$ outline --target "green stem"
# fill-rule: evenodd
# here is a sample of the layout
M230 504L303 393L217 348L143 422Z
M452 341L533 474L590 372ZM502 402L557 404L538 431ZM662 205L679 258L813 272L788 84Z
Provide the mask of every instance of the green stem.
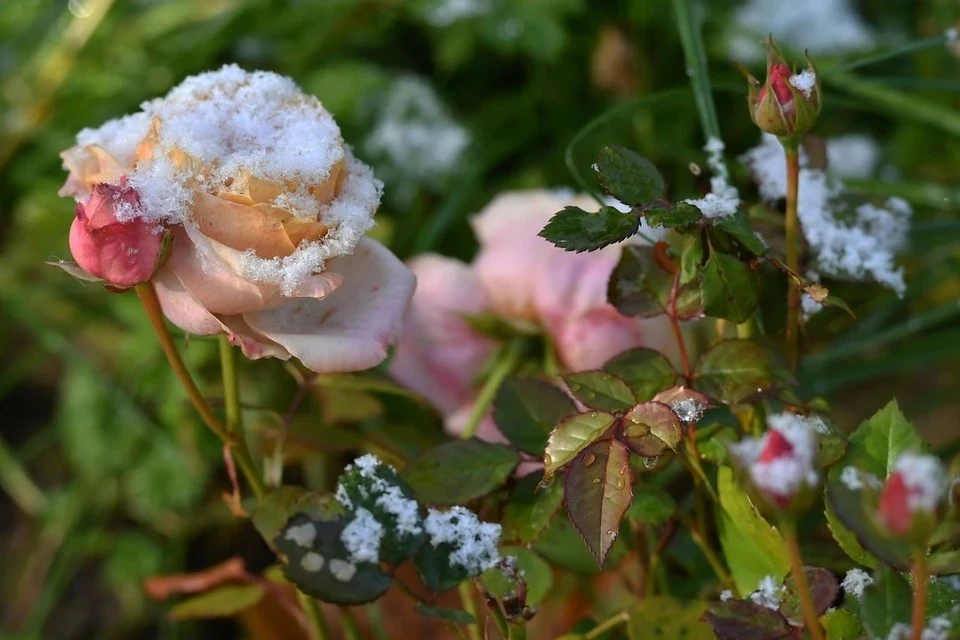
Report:
M799 167L799 156L796 144L784 144L786 159L787 190L786 195L786 258L787 266L795 275L800 273L799 260L800 250L798 207ZM789 277L788 282L787 321L786 328L788 360L792 371L796 372L799 356L799 339L801 298L799 284Z
M466 440L475 436L481 422L488 412L503 381L515 368L519 360L519 349L516 344L511 343L505 347L499 356L479 393L464 427L461 437Z
M46 508L48 501L45 495L37 486L30 477L16 455L2 438L0 438L0 484L17 506L27 514L31 516L37 516Z
M699 27L694 21L690 0L672 0L673 12L684 53L687 75L689 76L704 135L708 139L721 139L720 127L713 99L708 66L708 60Z
M689 531L692 539L695 544L701 551L717 577L725 586L732 586L732 580L730 575L724 566L720 558L703 535L702 530L697 524L688 518L683 518L682 523Z
M926 625L927 591L928 572L926 555L925 551L918 551L915 556L913 565L911 569L913 579L914 595L913 599L911 640L920 640Z
M467 580L460 583L458 588L464 611L470 614L479 621L479 614L474 599L474 595L471 581ZM482 640L479 625L475 623L466 625L468 637L472 640Z
M361 640L361 635L356 621L352 613L348 607L342 606L339 609L341 616L342 629L344 640Z
M327 640L331 637L323 615L316 600L297 589L297 598L308 620L313 631L314 640Z
M932 36L915 40L896 47L891 48L875 55L867 56L851 62L823 70L820 74L823 77L827 77L883 62L912 53L925 50L943 47L951 41L945 33L936 36Z
M258 501L266 495L267 490L265 485L247 446L243 426L242 413L240 401L239 382L233 348L226 335L220 335L219 340L221 368L224 391L226 422L227 430L237 438L237 444L231 448L233 455L249 483Z
M795 585L800 602L807 630L813 640L826 640L812 599L802 560L798 541L796 535L796 529L794 523L783 523L780 528L786 543Z
M582 636L586 640L592 640L601 636L605 633L629 621L630 615L628 611L621 611L603 622Z

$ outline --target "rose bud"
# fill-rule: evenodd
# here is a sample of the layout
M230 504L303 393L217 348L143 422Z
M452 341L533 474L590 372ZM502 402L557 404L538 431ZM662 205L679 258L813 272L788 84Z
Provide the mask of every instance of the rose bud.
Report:
M820 81L811 60L807 56L808 68L797 74L793 72L770 37L767 42L767 76L765 84L761 85L758 80L741 67L748 80L748 104L752 121L762 130L782 138L795 139L811 129L820 111L821 99Z
M139 197L135 190L128 187L102 183L94 186L86 201L80 202L75 207L76 216L72 224L69 235L69 244L71 252L78 265L85 271L118 287L129 287L149 280L157 268L164 244L164 232L156 225L132 214L139 208Z
M808 506L814 495L814 491L819 481L819 474L816 468L817 445L815 424L818 419L784 413L768 417L768 431L760 438L747 438L731 447L731 454L743 474L745 482L760 505L773 512L796 512Z
M937 457L904 451L898 458L880 493L878 515L880 522L888 532L899 538L920 542L924 542L937 524L945 493L945 473Z

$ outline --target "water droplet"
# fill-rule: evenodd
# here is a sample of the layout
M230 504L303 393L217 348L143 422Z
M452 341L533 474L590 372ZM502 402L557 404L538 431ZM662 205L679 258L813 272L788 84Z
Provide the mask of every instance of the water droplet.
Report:
M622 475L627 475L629 470L629 464L625 464L620 468L619 473Z
M624 489L626 485L625 479L621 478L617 478L616 482L615 483L615 487L618 489Z
M544 455L544 464L547 468L548 467L552 466L553 462L553 460L552 456L548 453L547 453L545 454Z
M654 456L652 457L644 458L643 461L644 466L649 469L654 468L657 464L659 460L659 456Z
M600 484L601 481L600 478L594 478L592 482L594 483L592 484Z
M590 415L591 418L595 418L598 417L598 413L596 412L592 412Z
M616 536L616 532L613 530L607 530L606 533L607 536L611 536L612 537Z
M582 459L581 463L583 467L588 467L594 463L596 459L595 455L591 453L587 453Z
M89 17L92 14L93 10L85 0L70 0L68 4L68 9L73 16L81 19Z

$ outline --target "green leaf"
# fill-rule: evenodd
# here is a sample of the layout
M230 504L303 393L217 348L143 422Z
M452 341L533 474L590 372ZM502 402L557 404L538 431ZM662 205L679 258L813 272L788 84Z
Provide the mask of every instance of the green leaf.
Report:
M732 471L729 467L720 467L718 474L718 493L723 510L717 513L718 535L726 560L738 589L742 593L752 593L763 578L770 575L780 578L788 572L790 566L784 541L780 533L763 518L747 496L735 482Z
M558 247L567 251L576 252L594 251L622 241L636 233L639 227L640 219L635 213L623 213L614 207L604 206L597 212L588 212L574 206L567 206L552 217L538 235Z
M929 447L922 439L914 427L901 412L896 401L892 400L885 407L863 423L850 435L848 455L844 459L844 464L853 465L862 470L875 475L883 480L892 472L896 461L900 454L909 451L924 453L929 452Z
M839 586L835 577L830 571L819 567L805 567L804 570L812 602L818 616L824 613L834 601L839 591ZM780 612L793 626L804 626L804 617L792 572L783 582L786 589L781 601Z
M817 438L818 446L818 454L817 463L822 468L827 468L832 466L845 457L848 446L847 437L825 419L822 423L824 428L819 429Z
M558 388L544 381L531 378L521 378L512 376L505 379L498 391L495 399L493 416L498 428L510 442L525 452L538 457L543 454L549 435L554 426L567 417L578 412L572 400Z
M604 365L604 370L622 379L629 387L637 401L646 402L658 393L673 386L679 378L679 374L667 358L658 351L648 348L637 348L622 353L608 360Z
M670 301L673 279L673 275L660 267L653 255L653 248L644 246L626 246L621 253L621 257L608 282L608 299L622 314L630 316L653 317L664 313ZM676 301L678 319L685 320L700 316L702 309L699 286L693 282L680 287Z
M739 436L735 428L726 425L722 425L708 433L710 434L702 440L698 437L698 449L703 459L707 460L717 465L724 465L728 463L729 459L729 448L731 444L739 441ZM697 432L698 435L706 429L698 427ZM707 427L713 426L708 423Z
M756 277L749 266L735 257L722 253L712 252L702 272L700 285L704 311L708 316L722 318L738 323L745 322L751 317L759 302L759 288Z
M594 370L567 374L561 376L573 395L585 405L590 408L605 411L615 411L629 409L636 401L630 388L625 381L610 373L600 370Z
M475 616L463 610L431 606L420 602L415 607L415 611L426 617L444 620L456 624L475 624L476 620Z
M707 608L703 602L684 603L667 596L651 596L643 599L640 604L631 611L627 631L630 640L675 639L686 639L693 640L711 637L711 626L701 619Z
M694 386L708 395L728 404L740 403L758 395L769 393L796 383L781 355L770 348L746 339L732 339L719 342L700 356L696 365Z
M503 539L528 543L534 542L550 522L563 500L563 489L560 483L551 482L546 486L541 486L542 474L538 472L526 475L518 481L509 494L503 513Z
M739 600L731 599L724 602L712 604L703 618L711 625L718 640L782 640L791 636L792 629L785 619L776 611L748 600Z
M535 552L525 547L513 546L507 546L500 549L502 557L515 557L527 590L524 604L534 606L538 605L548 593L553 584L553 568ZM516 589L517 585L503 574L500 568L494 568L482 574L481 579L487 590L498 599L509 597Z
M613 415L604 411L578 414L565 419L558 424L550 435L544 455L544 475L549 476L572 460L578 454L609 430L615 423L617 418Z
M675 452L682 437L682 427L676 414L669 406L656 402L650 402L637 405L624 416L622 433L624 441L628 447L641 456L655 458L669 450Z
M566 516L553 519L548 527L542 533L536 543L535 550L553 564L557 566L580 574L595 575L601 573L602 569L598 567L595 559L582 538ZM623 539L618 538L608 554L608 563L612 566L616 566L630 551Z
M649 225L669 229L678 229L689 226L702 220L700 210L696 207L683 202L673 204L658 204L643 208L643 215Z
M324 495L294 486L283 486L270 493L258 504L251 517L252 522L265 541L272 547L277 536L295 514L304 513L311 517L330 520L343 516L347 512L331 495Z
M298 513L292 517L284 528L273 541L283 561L284 576L305 593L322 601L339 604L361 604L377 600L390 586L393 579L375 564L367 562L354 562L341 539L342 533L348 523L346 519L329 520L320 518L313 518L303 513Z
M863 625L870 637L887 638L893 626L899 623L909 625L911 621L912 607L912 592L910 586L897 571L886 567L882 567L875 573L875 582L865 589L860 604L860 614Z
M594 168L603 188L608 194L628 205L634 206L662 200L664 196L665 186L662 176L650 160L631 150L618 146L609 146L602 148Z
M827 612L820 618L827 635L827 640L860 640L863 636L863 632L859 621L849 612L841 607Z
M402 475L420 500L427 503L442 504L461 504L489 493L503 484L515 469L521 458L515 450L502 446L473 439L448 442L428 451L405 468Z
M680 283L684 285L694 281L700 275L702 267L704 252L703 241L700 234L693 234L684 236L681 249L681 268Z
M839 520L829 500L827 499L824 512L829 530L840 548L857 564L871 568L876 568L878 563L876 557L864 549L857 539L856 535Z
M171 608L167 617L172 620L178 621L209 618L231 617L259 603L266 593L262 586L254 584L230 585L217 587L199 595L191 597L179 603Z
M611 438L597 442L582 451L566 470L564 489L564 502L569 518L595 557L599 566L603 567L607 554L617 537L621 520L632 499L632 473L629 463L629 450L621 443Z
M756 256L764 256L768 250L766 244L755 232L746 213L739 209L735 214L722 219L713 226L723 231L742 247Z
M675 500L662 488L647 484L635 486L633 502L626 512L626 517L632 521L640 524L656 526L666 523L677 508Z

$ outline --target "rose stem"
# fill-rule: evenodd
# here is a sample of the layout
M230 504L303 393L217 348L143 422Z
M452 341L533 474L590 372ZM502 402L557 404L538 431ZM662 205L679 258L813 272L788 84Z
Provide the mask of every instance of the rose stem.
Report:
M137 293L154 329L160 344L174 373L180 381L191 402L205 423L222 441L233 449L243 472L258 499L265 494L265 488L262 481L256 473L245 444L230 433L214 414L189 373L166 326L160 304L152 284L149 282L140 284L135 287Z
M679 324L677 316L677 300L679 285L680 272L678 270L674 277L671 290L667 314L675 337L679 348L684 374L685 381L689 384L692 377L692 371L684 339Z
M600 624L590 631L583 635L583 639L592 640L598 638L608 631L613 629L620 625L629 621L630 617L629 611L622 611L615 614Z
M461 439L469 439L475 436L481 422L486 415L495 398L496 394L504 380L515 368L519 357L519 346L515 343L507 344L498 356L493 368L479 393L461 434Z
M299 602L309 621L314 633L314 640L327 640L331 637L322 613L315 599L308 595L297 589L297 595Z
M794 143L784 145L786 161L786 174L787 178L785 234L786 238L786 259L788 269L799 277L799 241L798 202L799 170L798 146ZM792 370L796 372L799 356L799 331L800 289L799 284L791 276L788 280L787 321L786 327L788 359Z
M911 569L914 585L914 593L912 615L912 627L911 636L912 640L920 640L926 625L927 585L927 563L925 551L918 551L915 556L914 562Z
M466 580L461 582L458 588L464 610L479 621L479 616L474 597L471 581ZM481 640L481 636L478 624L466 624L467 634L470 640Z
M812 640L825 640L823 632L812 599L802 560L794 523L784 523L781 528L790 558L791 568L807 629L811 636Z
M258 472L244 437L243 420L240 402L239 381L233 347L226 335L219 336L221 368L224 393L226 420L226 425L229 431L237 437L237 444L234 448L234 455L248 480L258 500L262 499L266 492L262 477ZM256 483L249 478L256 478Z

